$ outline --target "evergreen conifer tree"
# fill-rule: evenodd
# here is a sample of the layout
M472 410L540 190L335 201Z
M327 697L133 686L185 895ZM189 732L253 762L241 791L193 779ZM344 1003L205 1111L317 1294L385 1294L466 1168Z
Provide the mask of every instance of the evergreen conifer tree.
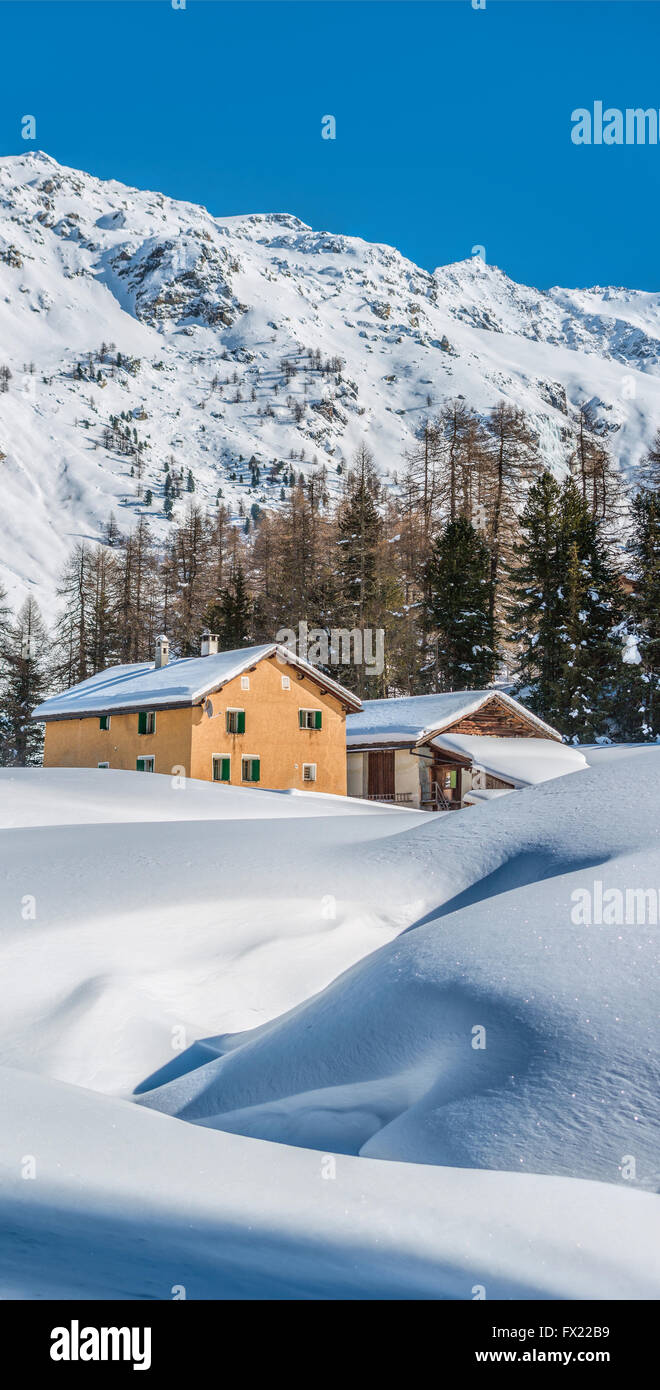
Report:
M618 712L625 675L621 634L622 596L617 574L600 525L573 479L568 478L561 489L547 472L529 491L527 504L521 518L523 541L517 548L520 564L515 576L514 637L521 643L519 689L534 711L574 741L589 741L598 736L616 732Z
M488 686L494 677L496 664L494 637L490 612L490 554L487 544L465 517L450 522L433 544L426 568L426 619L435 650L433 689L442 690L482 689Z
M520 520L521 538L514 548L515 562L512 606L509 616L513 628L512 637L518 648L518 687L537 714L551 722L560 707L563 658L563 646L560 636L563 609L559 549L561 489L551 473L546 471L530 488Z
M232 650L249 645L253 606L247 587L243 567L238 559L233 566L226 586L220 591L217 601L210 605L207 611L207 624L211 630L218 633L221 649Z
M635 655L628 665L630 685L627 702L627 721L622 711L621 717L626 737L645 739L660 737L660 492L646 487L638 493L632 504L632 534L629 548L632 559L633 592L630 597L631 636L635 639L629 650Z
M40 765L43 746L43 729L31 720L31 712L41 701L46 693L48 644L47 633L38 606L33 598L29 596L22 606L15 622L10 625L7 636L0 708L0 735L3 765L22 767Z

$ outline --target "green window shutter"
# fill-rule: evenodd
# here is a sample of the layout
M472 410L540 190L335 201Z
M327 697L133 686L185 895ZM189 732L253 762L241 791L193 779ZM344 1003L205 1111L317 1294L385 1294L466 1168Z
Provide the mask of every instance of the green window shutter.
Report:
M251 782L260 782L260 758L253 758L251 765Z
M221 780L224 782L229 782L230 778L230 757L223 757L221 760Z
M322 711L318 710L315 713L315 728L319 730L322 726Z
M107 714L100 716L99 723L100 730L107 731L109 727L109 717Z
M299 728L306 728L306 712L300 708L299 713Z
M245 733L245 711L241 710L242 711L238 711L237 726L237 732L241 734Z
M142 757L138 757L136 761L136 770L140 771L144 771L144 760Z
M147 711L140 711L138 715L138 733L141 735L147 733Z

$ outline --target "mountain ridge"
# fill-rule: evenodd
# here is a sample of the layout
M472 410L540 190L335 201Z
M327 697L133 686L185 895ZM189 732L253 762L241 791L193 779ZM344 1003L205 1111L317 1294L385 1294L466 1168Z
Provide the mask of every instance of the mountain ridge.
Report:
M32 591L50 617L56 576L76 539L100 539L111 512L126 531L144 514L159 541L168 535L163 492L165 459L194 477L194 501L212 508L221 496L238 522L253 507L278 508L285 471L317 477L332 501L356 446L365 439L384 478L392 481L423 422L458 394L484 414L502 398L526 410L547 463L559 472L566 468L580 405L590 401L596 422L623 470L632 475L660 422L660 293L616 287L538 290L518 283L476 255L427 272L391 246L312 228L291 212L216 217L203 207L73 170L37 151L0 159L0 363L12 372L0 399L0 471L5 493L0 573L13 603ZM137 431L140 455L122 452L108 422L124 416L122 428ZM261 475L252 490L249 459L256 459Z

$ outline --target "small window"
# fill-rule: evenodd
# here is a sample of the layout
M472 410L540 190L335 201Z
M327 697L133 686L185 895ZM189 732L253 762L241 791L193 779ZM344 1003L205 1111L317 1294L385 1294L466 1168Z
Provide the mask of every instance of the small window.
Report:
M456 789L457 785L457 771L453 770L445 769L444 776L444 790Z
M313 709L299 709L299 724L301 729L321 729L322 725L322 711Z
M241 689L245 691L250 691L250 680L249 676L245 675L241 677Z
M227 733L234 734L241 734L245 733L245 711L241 709L228 709L226 713L226 727Z
M258 783L260 780L260 759L256 757L242 757L242 780L245 782Z
M281 680L281 686L282 690L290 690L291 684L290 677L287 675L282 675Z
M308 783L316 782L317 765L313 763L303 763L302 771L303 775L303 782Z
M136 763L136 770L142 772L154 773L155 760L153 756L142 756L137 758Z
M143 735L154 734L156 730L156 711L140 711L138 717L138 734Z
M223 782L230 782L230 775L231 761L229 756L214 755L212 761L212 775L214 781Z
M104 762L99 762L97 765L99 769L107 769L111 766L110 765L108 761L102 761Z
M100 716L99 721L99 726L100 730L105 731L109 731L111 724L111 717L108 713Z

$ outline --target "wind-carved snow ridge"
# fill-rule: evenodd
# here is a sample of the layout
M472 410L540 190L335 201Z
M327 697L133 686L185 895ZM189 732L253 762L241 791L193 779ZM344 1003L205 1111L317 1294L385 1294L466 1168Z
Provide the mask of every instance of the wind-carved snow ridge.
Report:
M124 530L145 513L157 538L167 535L163 491L165 458L193 471L196 501L213 507L219 493L236 516L240 500L276 509L280 504L280 474L285 465L308 477L325 470L331 498L358 443L366 439L384 477L393 478L423 421L448 399L462 394L482 414L502 398L527 410L549 465L565 468L576 411L586 400L623 469L633 471L660 422L660 295L613 287L543 292L518 284L476 256L428 274L391 247L309 227L288 212L217 218L201 207L62 167L42 152L0 159L0 358L13 372L8 391L0 395L0 456L5 503L0 571L13 601L35 590L49 612L53 582L75 538L99 538L112 511ZM128 457L104 446L104 429L111 416L130 416L144 446L140 499ZM252 457L261 467L261 485L247 497ZM90 374L86 358L104 344L111 349Z
M626 925L585 925L572 917L575 890L660 887L658 749L588 749L589 769L448 817L309 793L291 796L189 781L184 792L169 777L92 769L0 769L0 973L4 1001L0 1015L0 1293L5 1297L169 1298L175 1281L190 1298L473 1298L477 1283L493 1298L655 1298L660 1290L657 1146L657 934L654 916ZM20 1155L36 1156L38 1182L28 1182Z
M205 1126L278 1142L399 1161L541 1173L619 1184L632 1157L634 1185L659 1190L657 1011L658 896L660 881L657 815L658 749L634 757L634 780L613 760L454 817L430 819L391 839L389 864L426 881L437 902L407 932L352 967L317 997L247 1034L209 1039L192 1053L188 1072L183 1057L143 1083L139 1103ZM607 889L651 890L657 905L629 919L584 922L575 908L581 893L594 894L596 881ZM376 874L384 846L364 846L364 877Z

